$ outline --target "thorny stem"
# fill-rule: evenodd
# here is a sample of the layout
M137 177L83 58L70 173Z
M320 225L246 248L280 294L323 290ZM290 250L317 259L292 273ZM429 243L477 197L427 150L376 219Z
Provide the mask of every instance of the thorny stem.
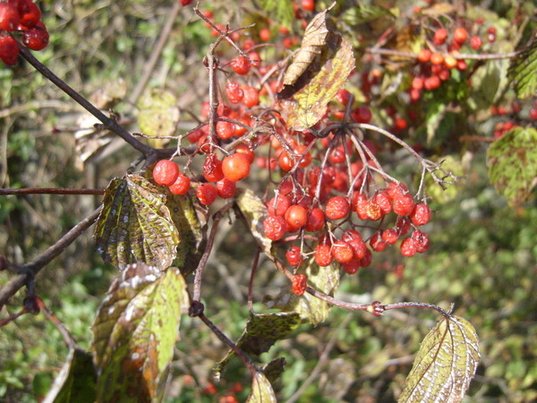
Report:
M70 195L103 195L105 190L101 189L87 189L65 188L20 188L16 189L10 188L0 188L0 196L9 195L16 195L39 194L47 194Z
M33 55L24 45L19 44L20 52L21 56L29 63L40 73L73 99L80 105L98 119L106 128L119 136L134 148L146 156L149 156L157 153L157 150L141 142L137 139L127 130L118 124L115 120L110 118L103 113L96 107L71 87L64 81L54 74L49 68L44 65L37 59Z
M33 279L38 272L60 254L87 229L96 221L102 208L98 208L92 213L72 228L55 243L29 263L13 268L14 271L20 274L7 283L0 291L0 310L17 291L26 284Z

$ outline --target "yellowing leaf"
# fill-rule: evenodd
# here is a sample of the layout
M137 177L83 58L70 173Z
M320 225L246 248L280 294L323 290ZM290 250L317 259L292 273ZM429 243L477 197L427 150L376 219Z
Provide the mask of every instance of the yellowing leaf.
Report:
M97 249L105 261L110 262L120 268L130 263L141 262L158 267L163 270L170 266L176 255L176 248L179 242L178 233L166 204L166 197L159 188L140 175L128 175L123 179L113 179L105 191L102 210L97 222L94 233L97 243Z
M277 403L276 397L271 384L262 372L256 372L253 379L252 386L252 390L247 400L247 403Z
M489 172L489 177L498 192L505 196L511 205L518 206L524 203L529 197L533 189L537 184L537 130L532 128L519 128L513 129L497 140L492 143L487 152L487 164Z
M142 132L148 136L152 137L163 136L171 136L175 131L180 115L177 105L177 100L171 92L161 89L154 89L145 92L145 93L140 99L137 106L140 111L138 115L138 124ZM162 139L153 139L148 143L155 147L161 147L166 141Z
M322 118L326 111L327 105L334 97L339 89L343 86L349 75L354 68L354 57L351 44L343 38L338 45L332 49L330 53L326 58L320 70L303 86L299 89L288 99L282 99L281 104L282 112L286 120L289 127L296 130L304 130L313 126Z
M127 266L118 279L114 281L98 311L93 327L94 339L95 363L98 372L97 391L97 401L113 401L118 396L127 401L135 402L157 400L162 394L166 379L167 367L173 356L173 347L177 339L182 305L187 304L186 285L177 268L170 268L162 273L158 268L139 263Z
M237 207L239 212L244 218L248 224L251 233L262 250L267 256L272 259L272 254L271 249L272 245L272 241L264 236L263 231L263 221L267 213L266 207L262 200L250 189L240 190L240 194L236 198Z
M460 402L463 398L477 367L480 358L478 338L474 328L469 322L462 318L452 316L448 318L443 317L424 339L417 354L411 371L406 380L405 387L397 402L427 402L450 403Z

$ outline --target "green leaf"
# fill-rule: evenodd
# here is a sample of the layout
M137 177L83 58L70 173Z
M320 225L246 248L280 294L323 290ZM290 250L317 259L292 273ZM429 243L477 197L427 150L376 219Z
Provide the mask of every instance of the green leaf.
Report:
M145 92L138 102L137 106L140 111L137 118L140 129L143 133L150 137L161 136L170 136L174 134L179 121L180 115L177 105L177 100L173 94L166 90L153 88ZM153 146L161 146L166 142L161 139L157 139L149 143Z
M509 68L509 77L512 81L518 97L522 99L531 97L537 95L537 35L528 48L515 58L511 59L511 64Z
M382 17L386 17L392 19L394 18L394 15L388 10L382 7L371 4L361 4L359 3L355 6L351 7L344 12L341 16L344 22L350 25L357 25L365 23L370 22L377 19Z
M286 27L290 27L292 22L294 18L293 3L287 0L260 0L260 5L267 13L273 21L278 22L286 26Z
M162 273L158 268L139 263L127 266L118 279L113 282L103 302L98 311L96 319L93 325L95 361L99 376L97 386L98 401L107 401L116 400L137 402L154 400L161 397L166 379L166 372L173 355L173 348L178 337L178 330L182 306L188 304L185 283L178 269L170 268Z
M110 262L120 268L130 263L141 262L158 267L162 270L170 266L176 255L176 248L179 242L179 235L166 204L166 197L159 188L140 175L128 175L123 179L113 179L104 193L103 207L95 228L95 235L97 243L97 249L105 261Z
M252 384L252 390L249 396L248 395L247 403L277 403L276 397L271 384L262 372L256 372Z
M47 395L43 401L45 403L66 403L76 401L80 403L93 403L96 399L96 372L93 363L93 358L91 354L85 351L77 349L70 350L66 361Z
M279 313L255 314L251 314L245 329L236 344L238 348L248 354L258 356L263 353L268 351L273 344L277 341L286 338L298 327L301 322L300 316L294 312L281 312ZM219 378L220 374L235 353L230 349L224 358L217 365L213 370L216 378Z
M518 127L513 129L497 140L492 143L487 152L487 163L490 181L494 184L497 191L507 198L510 204L514 206L518 206L524 203L529 197L533 188L537 183L537 130L532 128L522 128Z
M184 277L194 271L205 248L205 239L203 235L202 228L190 195L180 196L168 194L166 205L170 212L172 220L179 233L179 242L177 248L177 256L173 264L180 269Z
M267 214L267 210L265 205L261 199L250 189L244 189L246 190L241 190L236 199L236 203L239 214L243 216L249 227L251 233L261 249L266 254L268 258L273 259L271 248L272 248L272 241L264 236L263 231L263 221Z
M306 73L301 76L296 83L290 86L285 86L280 94L282 112L287 121L288 127L297 130L304 130L313 126L322 118L326 111L327 105L334 97L338 90L342 88L349 75L354 68L355 62L351 44L338 35L332 34L325 45L306 52L315 54L314 62L309 62ZM299 62L304 65L305 61L294 61L290 68Z
M411 371L406 380L404 389L397 402L460 402L463 398L477 367L480 358L478 337L472 325L464 319L454 316L448 317L443 317L424 339L417 354Z

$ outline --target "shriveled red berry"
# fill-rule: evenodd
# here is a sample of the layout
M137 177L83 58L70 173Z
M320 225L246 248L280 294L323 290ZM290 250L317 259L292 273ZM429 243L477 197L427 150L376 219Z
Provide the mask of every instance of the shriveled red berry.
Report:
M390 182L387 187L386 190L388 195L392 201L396 198L408 193L408 188L402 183Z
M331 253L334 259L339 263L347 263L351 261L354 257L354 253L352 247L348 243L344 241L339 240L332 245Z
M358 231L350 229L345 231L342 236L342 240L348 242L352 240L362 240L362 236Z
M389 214L391 212L392 208L391 204L391 200L387 190L380 190L373 196L373 200L380 208L383 215Z
M411 238L407 238L402 241L400 248L401 254L406 257L410 257L415 255L417 252L417 248L415 240Z
M367 220L368 218L368 210L367 210L369 203L369 201L366 195L362 193L355 193L354 202L354 208L358 216L361 220Z
M428 205L424 203L417 203L415 207L410 216L412 223L417 226L421 226L426 225L430 221L431 217L431 211Z
M242 102L246 107L251 108L259 104L259 92L256 88L249 86L244 86L243 89L243 93L244 93Z
M169 190L172 194L179 195L183 195L189 192L191 182L189 177L181 173L180 173L177 178L175 182L173 184L169 186Z
M225 177L230 180L236 182L247 177L249 175L250 167L250 161L249 157L244 154L240 153L237 153L227 156L226 156L222 162L222 170Z
M235 194L236 190L236 183L225 178L224 178L219 181L216 184L217 189L219 197L223 198L224 199L232 198Z
M422 253L426 252L429 248L430 244L429 238L427 234L419 230L415 230L411 235L411 239L414 240L416 246L416 250L418 253Z
M251 64L249 58L241 55L236 57L231 60L230 65L234 72L240 75L246 75L250 70Z
M217 182L222 179L224 176L222 168L222 161L218 159L217 154L211 153L213 154L208 154L206 158L204 163L202 172L205 179L209 182Z
M307 279L308 281L307 275L303 274L295 274L292 279L292 284L291 291L296 295L303 295L306 290L307 286Z
M396 230L392 228L388 228L388 229L383 230L381 236L383 241L384 241L388 244L392 244L396 243L399 237L399 235Z
M372 254L370 250L368 249L367 248L365 255L361 260L360 258L360 263L361 267L367 267L371 264L372 260Z
M285 256L288 263L291 267L297 267L301 265L303 261L303 259L300 248L300 247L296 245L292 246L286 251Z
M34 27L22 32L22 38L24 45L33 50L38 51L44 49L48 45L49 41L49 35L44 25L39 23Z
M168 160L161 160L156 163L153 169L152 175L155 182L159 185L166 186L173 185L180 173L179 167L174 161Z
M305 227L306 231L314 232L320 230L324 227L325 221L325 215L321 208L315 207L309 211L307 222Z
M39 7L31 0L18 0L18 10L20 14L20 24L27 28L32 28L40 22L41 17L41 13Z
M287 222L290 230L296 230L306 225L308 213L306 208L301 205L291 205L287 210L285 214L285 219Z
M361 262L357 259L354 259L349 262L342 264L342 267L345 272L346 273L350 275L356 274L361 266Z
M0 5L0 30L7 31L14 31L17 27L20 21L20 15L18 10L16 6L10 3L1 2Z
M410 230L410 219L407 217L399 216L396 222L395 229L399 236L404 235Z
M316 264L322 267L328 266L331 264L332 260L331 248L330 245L326 244L318 244L316 248L315 247L315 252L314 257Z
M263 222L264 234L266 237L274 241L282 239L285 234L287 230L287 224L284 218L280 216L268 216Z
M20 50L18 44L15 39L8 35L0 34L0 59L7 65L13 65L17 63L18 58Z
M407 216L411 214L414 209L415 205L414 199L411 194L405 194L398 197L394 198L392 205L393 210L397 215L402 216Z
M208 206L212 204L216 199L218 195L217 189L213 184L205 183L198 186L196 190L196 196L201 204Z
M347 217L350 211L350 206L349 202L346 197L340 196L335 196L330 198L327 203L325 209L325 214L328 219L333 220L338 220Z
M366 209L367 219L374 221L376 221L383 217L382 216L382 211L379 205L373 200L369 200L367 204Z
M244 93L240 85L240 84L235 81L227 81L226 84L225 89L227 97L230 102L234 104L240 103L243 99Z
M372 249L377 252L381 252L381 251L385 250L388 245L382 238L381 233L377 232L372 235L372 236L369 243Z
M281 194L277 194L279 195L270 199L266 204L268 213L275 216L284 216L287 210L291 205L291 200L286 196Z

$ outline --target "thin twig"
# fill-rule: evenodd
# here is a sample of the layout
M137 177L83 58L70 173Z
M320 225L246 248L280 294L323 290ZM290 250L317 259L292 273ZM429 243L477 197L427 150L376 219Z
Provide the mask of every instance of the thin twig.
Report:
M488 54L474 54L452 53L448 54L458 60L462 59L471 60L491 60L508 59L513 58L518 56L526 50L524 49L516 51L504 53ZM365 53L375 54L398 57L406 58L411 59L417 59L418 55L417 53L380 48L367 48Z
M100 195L104 194L104 189L87 189L65 188L20 188L16 189L10 188L0 188L0 195L17 195L40 194L45 194L68 195Z
M15 268L17 272L21 273L7 283L0 291L0 311L9 299L44 267L60 254L87 229L96 221L102 208L98 208L92 213L72 228L54 244L30 262L21 266Z

